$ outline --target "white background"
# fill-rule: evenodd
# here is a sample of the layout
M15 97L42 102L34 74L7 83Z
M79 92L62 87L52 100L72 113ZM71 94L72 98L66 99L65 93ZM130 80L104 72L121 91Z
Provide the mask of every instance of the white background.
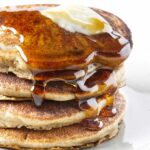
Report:
M130 28L132 32L134 45L132 52L129 58L126 62L126 69L127 87L122 90L126 96L127 102L127 110L125 118L124 124L118 137L109 142L107 142L97 147L96 150L100 149L103 150L150 150L150 1L146 0L86 0L70 0L13 0L0 0L0 6L21 4L40 3L74 3L83 4L88 6L92 6L109 11L113 13L123 19L127 23Z

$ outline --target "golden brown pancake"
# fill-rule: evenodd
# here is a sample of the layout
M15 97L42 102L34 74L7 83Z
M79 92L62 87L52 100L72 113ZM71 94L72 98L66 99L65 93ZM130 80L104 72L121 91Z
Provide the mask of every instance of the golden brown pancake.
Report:
M123 118L125 109L125 101L121 94L116 89L124 85L123 74L122 68L119 68L128 56L132 47L131 32L123 21L114 15L104 11L93 8L92 9L102 16L113 29L110 31L92 35L86 35L78 32L72 33L60 27L49 18L41 14L39 11L57 5L28 5L22 6L0 8L0 85L0 147L5 147L17 149L78 149L91 146L98 142L100 143L113 137L118 133L119 125ZM97 74L99 68L104 70L101 74ZM107 72L111 71L110 78L107 78ZM98 67L91 71L91 65ZM34 100L35 104L30 100ZM40 106L39 108L34 105ZM78 102L74 100L79 100Z
M85 126L81 123L55 129L53 129L49 131L39 131L28 129L23 128L19 129L0 129L0 143L1 147L5 147L17 149L45 149L60 148L65 149L76 148L80 148L86 146L93 146L95 142L100 142L100 143L113 137L117 134L119 129L119 125L124 115L125 107L125 102L123 97L119 94L118 94L116 98L114 106L117 108L117 113L115 116L111 117L105 117L99 116L100 120L103 121L104 126L101 130L97 131L95 131L87 129L87 126Z
M122 63L123 61L127 56L129 51L127 51L126 56L122 57L117 57L119 56L115 53L117 49L116 48L114 43L115 42L110 40L108 35L98 35L90 37L88 37L78 33L74 35L73 34L68 32L61 29L60 29L62 34L60 34L62 40L61 40L56 44L58 44L58 48L64 48L65 43L69 44L66 51L69 51L64 59L65 54L63 54L57 58L56 59L57 56L53 50L53 55L47 56L45 59L48 57L48 60L52 60L51 65L45 65L52 67L50 68L56 70L64 68L71 65L67 63L72 63L73 61L73 64L78 66L79 69L88 64L83 64L81 60L85 61L85 58L87 58L89 54L88 52L92 49L89 40L90 38L94 38L98 40L99 44L97 45L102 45L106 48L103 49L108 49L108 51L106 51L100 52L100 54L96 60L99 60L99 63L104 66L108 66L115 67ZM14 44L18 42L15 35L10 34L10 35L6 32L1 31L2 33L0 39L1 50L0 51L0 64L1 72L11 72L15 73L18 77L29 79L33 79L33 75L27 65L24 61L20 55L20 53L14 48ZM94 9L95 11L101 15L109 22L113 29L128 40L129 40L129 44L132 46L131 36L131 32L130 31L124 22L114 15L111 14L101 10ZM8 13L2 12L0 15L2 20L0 25L16 26L17 29L19 23L23 25L24 25L24 23L18 21L22 19L20 19L13 17L14 13L6 14ZM39 10L45 8L51 7L53 5L31 5L27 6L11 7L1 8L1 11L8 10L6 11L17 10L22 10L26 9L33 10ZM28 19L34 24L33 29L37 23L41 23L35 19L39 16L38 12L34 14L38 16L33 18L36 20ZM24 28L24 26L19 26L18 30L24 32L28 32L28 28ZM44 34L45 39L48 32L44 31L39 31L40 35ZM85 40L87 45L86 47L82 47L82 43L80 43L83 39ZM31 53L32 53L31 49L36 47L32 47L31 46L26 50L30 49ZM27 14L27 18L31 16L31 15L26 13L22 15ZM107 52L110 52L112 57L109 57L110 54L107 54ZM79 39L75 38L75 35L80 37ZM40 59L42 56L42 51L40 54ZM40 65L42 65L46 63L42 62L44 63L40 63ZM84 50L78 52L77 49L80 50ZM36 38L34 41L38 42L37 41ZM54 25L57 29L56 25ZM29 28L30 30L33 28ZM55 43L52 44L56 45ZM37 47L36 43L35 46ZM41 67L42 69L42 66L38 66ZM21 18L24 16L20 17ZM105 44L104 42L105 39ZM57 42L57 38L56 41Z
M63 82L52 82L52 84L49 84L48 88L46 89L45 96L46 99L51 100L63 101L72 100L78 98L78 99L82 98L83 99L88 98L94 96L101 95L108 92L109 89L122 87L124 84L124 68L125 67L121 66L112 73L111 74L109 78L110 78L106 85L108 86L104 88L103 89L104 86L103 85L106 77L103 75L105 75L104 72L110 72L106 70L100 74L98 78L93 80L91 78L90 82L88 81L89 84L94 83L100 85L100 87L99 91L93 92L86 92L84 91L82 92L74 87L74 86L66 84ZM31 100L31 93L32 95L31 89L33 84L32 81L26 79L22 79L12 74L0 73L0 95L6 96L5 98L1 97L0 96L0 100L17 100L15 101L25 100L23 99Z
M80 109L80 104L79 102L74 100L65 102L51 101L45 101L40 107L36 107L34 103L30 101L22 101L18 102L8 101L0 101L0 127L7 128L17 128L24 127L34 129L41 129L48 130L52 128L55 128L64 126L76 123L78 123L85 119L100 113L101 110L106 106L110 105L115 98L114 99L106 98L101 98L99 97L96 104L94 104L93 109L94 110L90 111L90 108L86 109ZM94 107L98 107L95 110ZM91 102L90 98L88 101Z

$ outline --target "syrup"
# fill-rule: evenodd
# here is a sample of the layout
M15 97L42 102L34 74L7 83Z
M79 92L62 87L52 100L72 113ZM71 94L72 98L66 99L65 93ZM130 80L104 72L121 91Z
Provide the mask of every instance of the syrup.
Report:
M40 94L42 91L39 91L39 94L41 97L42 95L44 99L45 98L45 93L52 92L67 92L74 93L77 100L81 100L87 98L89 98L89 96L98 96L104 94L105 94L105 98L110 95L116 91L117 87L115 79L111 77L112 75L112 70L103 69L99 69L95 71L94 70L94 75L92 72L92 76L86 75L82 78L80 78L76 80L67 80L60 78L51 78L45 81L40 80L36 80L37 83L39 83L40 83L41 90L43 90L43 92L44 94ZM39 88L38 84L35 85L35 83L33 84L35 88L35 89L39 89ZM32 90L33 94L35 90ZM36 93L37 96L37 90L35 93ZM37 88L35 87L38 86ZM107 95L106 94L104 93L107 93ZM91 90L92 89L94 90Z
M100 114L101 117L112 117L116 115L117 111L117 109L115 107L111 106L106 106L108 107L103 108Z
M86 100L81 100L77 103L79 103L79 108L85 112L86 114L86 118L88 119L86 119L81 122L83 126L89 130L95 131L100 130L103 126L102 120L101 122L98 117L97 118L99 111L98 113L98 108L99 104L98 103L98 99L96 98L91 98Z
M79 108L85 112L87 117L89 118L93 116L96 116L98 113L98 103L97 98L92 98L85 100L81 100L77 103L79 103Z
M32 92L32 94L33 100L36 106L41 106L43 102L45 94L45 85L44 87L42 82L33 81L36 82L32 84L34 85L31 90Z
M113 96L114 93L111 94L113 95L107 95L109 94L105 95L104 95L100 97L87 99L85 100L81 100L77 103L79 103L79 108L85 112L86 114L86 118L88 118L81 122L82 123L84 127L90 130L99 130L103 127L103 123L100 118L106 117L109 118L107 117L112 117L116 115L117 111L118 110L114 107L113 106L114 99L115 97ZM99 112L99 108L103 109ZM104 104L100 103L103 101Z
M103 123L97 116L96 118L84 119L86 120L82 121L82 125L89 130L93 131L97 131L103 128Z
M60 27L47 17L44 16L37 10L33 11L16 11L12 12L0 11L0 25L4 27L13 29L17 32L13 36L19 35L23 39L19 44L18 41L16 43L20 48L21 53L25 56L27 63L32 72L37 71L43 72L53 70L63 70L72 68L77 69L85 67L88 63L98 63L104 66L117 67L129 54L130 50L130 46L128 48L124 48L129 45L129 41L118 34L117 37L112 36L112 33L102 33L94 35L89 35L89 36L79 33L72 33L67 31ZM87 58L94 52L96 52L92 59L86 62ZM122 39L120 43L120 38Z

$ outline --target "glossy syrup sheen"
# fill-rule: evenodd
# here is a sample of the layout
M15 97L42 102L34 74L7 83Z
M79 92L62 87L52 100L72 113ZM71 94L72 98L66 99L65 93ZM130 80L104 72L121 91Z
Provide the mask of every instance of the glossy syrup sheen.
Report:
M61 78L55 78L55 75L53 78L49 78L49 80L45 80L45 81L42 80L34 81L34 87L35 85L34 92L35 93L43 93L44 90L43 98L45 97L45 93L56 92L64 92L69 93L67 92L74 93L77 100L84 99L90 94L87 93L92 93L89 95L101 95L104 93L112 94L111 90L112 91L117 89L117 86L115 80L112 76L112 70L104 69L97 69L93 75L92 73L92 76L87 77L87 75L84 76L76 80L68 80ZM95 86L99 87L97 89L92 91L91 88L93 88ZM84 87L84 88L79 84L83 83ZM85 77L86 79L84 83L84 81ZM80 83L77 82L80 80ZM84 89L85 88L86 88L86 90Z
M6 27L10 27L16 30L18 36L23 36L23 41L18 44L20 47L27 60L27 63L29 67L33 72L39 70L37 71L50 70L62 70L66 69L75 68L75 69L84 67L87 64L93 62L97 63L106 64L109 66L117 66L120 62L120 58L122 62L129 54L129 50L125 49L126 52L120 53L123 49L129 43L125 38L123 44L118 40L123 37L117 35L114 39L114 34L112 37L112 33L102 33L95 35L88 36L78 33L72 33L65 30L61 28L51 20L43 15L38 11L22 11L8 12L2 11L0 14L0 24ZM117 58L110 64L110 57ZM109 60L105 59L105 61L100 57L101 55L107 57ZM91 54L95 51L95 55ZM118 59L119 56L119 61Z
M106 118L115 116L117 114L117 110L114 106L113 108L114 97L115 98L113 95L109 95L109 97L107 94L106 98L104 94L106 105L101 111L100 113L98 110L99 104L102 99L98 98L92 98L85 100L79 101L79 108L84 111L85 111L87 119L86 119L81 122L84 127L90 130L100 130L103 126L103 121L102 123L101 118L105 118L106 116Z

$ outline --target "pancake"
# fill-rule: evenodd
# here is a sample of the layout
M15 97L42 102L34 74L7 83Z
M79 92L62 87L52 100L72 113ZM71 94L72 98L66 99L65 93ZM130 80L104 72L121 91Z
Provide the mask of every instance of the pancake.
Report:
M63 11L63 6L53 5L28 5L24 6L6 7L0 9L0 147L15 149L81 149L94 146L98 142L100 143L113 137L118 133L120 124L123 118L125 109L125 101L123 97L117 89L124 85L124 78L123 63L129 55L132 47L131 33L126 24L121 19L110 13L94 8L83 8L83 16L81 16L82 11L82 7L66 7Z
M1 28L0 46L1 50L0 51L0 71L5 73L9 72L13 72L15 74L19 77L27 79L33 79L33 75L31 71L23 59L18 51L14 47L14 45L18 43L17 38L17 37L10 33L6 32L4 32ZM65 43L71 44L70 45L69 49L68 47L69 52L69 56L65 61L65 63L63 62L65 53L57 59L53 55L49 55L52 57L48 60L52 60L51 65L45 65L51 67L51 69L58 70L63 68L64 70L64 65L69 66L71 65L67 63L75 62L73 64L73 65L77 65L79 69L80 68L87 66L87 64L83 64L83 61L81 64L81 60L83 60L89 56L83 52L88 52L91 47L90 43L87 38L91 38L92 37L84 36L80 34L79 33L81 39L87 40L87 45L88 50L84 49L82 53L81 51L77 52L76 53L74 49L81 49L81 45L79 45L80 41L77 40L74 36L74 35L66 31L64 32L63 30L62 38L59 42L61 41L63 43L57 43L58 47L60 48L60 47L64 48ZM99 45L104 45L104 46L106 50L106 46L110 51L111 48L111 58L107 53L103 52L98 57L96 60L99 60L99 63L103 66L109 66L113 68L117 66L123 62L126 57L127 57L130 50L128 49L126 55L125 53L126 56L120 58L115 54L114 54L116 50L115 44L109 39L109 36L102 35L102 38L97 35L93 37L92 38L98 39ZM117 32L122 36L128 40L132 48L131 33L131 32L123 21L114 15L104 11L96 9L94 9L95 11L104 17L116 32ZM30 5L28 6L8 7L0 9L2 11L22 10L26 9L33 10L41 10L41 9L50 7L53 5ZM11 23L15 22L15 25L19 24L20 19L12 20L16 18L12 17L8 19L8 20L13 19L10 21ZM2 20L6 20L7 23L7 16L14 15L10 13L10 14L6 16L5 17L5 12L4 12L0 15ZM36 22L40 23L34 19L33 22L36 26ZM25 32L29 30L23 30L20 25L21 31L22 29L24 33ZM43 32L45 37L47 32ZM40 53L40 57L42 57L42 54ZM41 35L43 33L39 31ZM32 16L30 15L30 13L28 17ZM32 21L33 17L32 19L28 19ZM25 24L21 22L20 24ZM71 57L73 59L70 61ZM2 21L2 23L5 22L5 21ZM105 43L103 42L105 39ZM112 48L114 48L114 52L113 50ZM36 43L35 46L37 46ZM111 45L111 47L108 46ZM71 46L72 50L70 48ZM42 65L42 63L39 64ZM54 64L56 63L57 65ZM78 64L75 63L80 63Z
M99 117L103 123L104 125L102 129L98 131L95 131L87 129L82 123L76 124L70 126L49 130L51 131L39 131L28 129L23 128L19 129L0 129L0 145L1 147L5 147L17 149L53 149L62 149L81 148L90 146L94 146L94 143L99 141L99 143L112 138L113 137L118 133L119 127L120 122L121 122L124 115L125 107L125 102L123 97L119 94L118 94L116 98L115 104L114 104L117 109L118 110L116 115L112 117L103 117L100 115Z
M124 68L125 67L121 66L115 70L111 74L108 79L104 75L105 75L104 72L111 72L107 70L102 71L102 72L96 79L88 81L91 85L92 82L100 86L100 88L98 91L94 92L88 92L84 91L82 92L74 87L74 86L66 84L63 82L51 82L54 84L49 84L48 88L46 90L45 95L45 99L50 100L64 101L76 99L81 99L89 98L93 96L96 96L101 95L108 92L109 90L114 88L115 89L123 86L125 82L124 79ZM32 98L32 94L31 89L33 85L32 81L25 79L18 78L18 77L12 74L0 73L0 95L6 96L4 97L6 98L0 97L0 100L12 100L21 101L27 99L27 100L31 100ZM106 83L107 81L106 87L104 87L104 83Z
M113 99L107 98L101 97L103 98L97 98L97 103L95 104L94 100L89 99L87 103L94 103L92 104L91 104L92 110L89 108L82 109L80 102L74 100L65 102L51 101L46 101L40 106L42 107L36 107L34 103L30 101L12 102L14 101L0 101L0 127L7 128L12 128L16 127L18 128L23 127L35 129L41 129L48 130L52 128L55 128L64 126L80 122L87 118L89 118L95 116L100 113L100 111L106 106L110 106L108 105L112 104L112 100L116 101L115 95Z

